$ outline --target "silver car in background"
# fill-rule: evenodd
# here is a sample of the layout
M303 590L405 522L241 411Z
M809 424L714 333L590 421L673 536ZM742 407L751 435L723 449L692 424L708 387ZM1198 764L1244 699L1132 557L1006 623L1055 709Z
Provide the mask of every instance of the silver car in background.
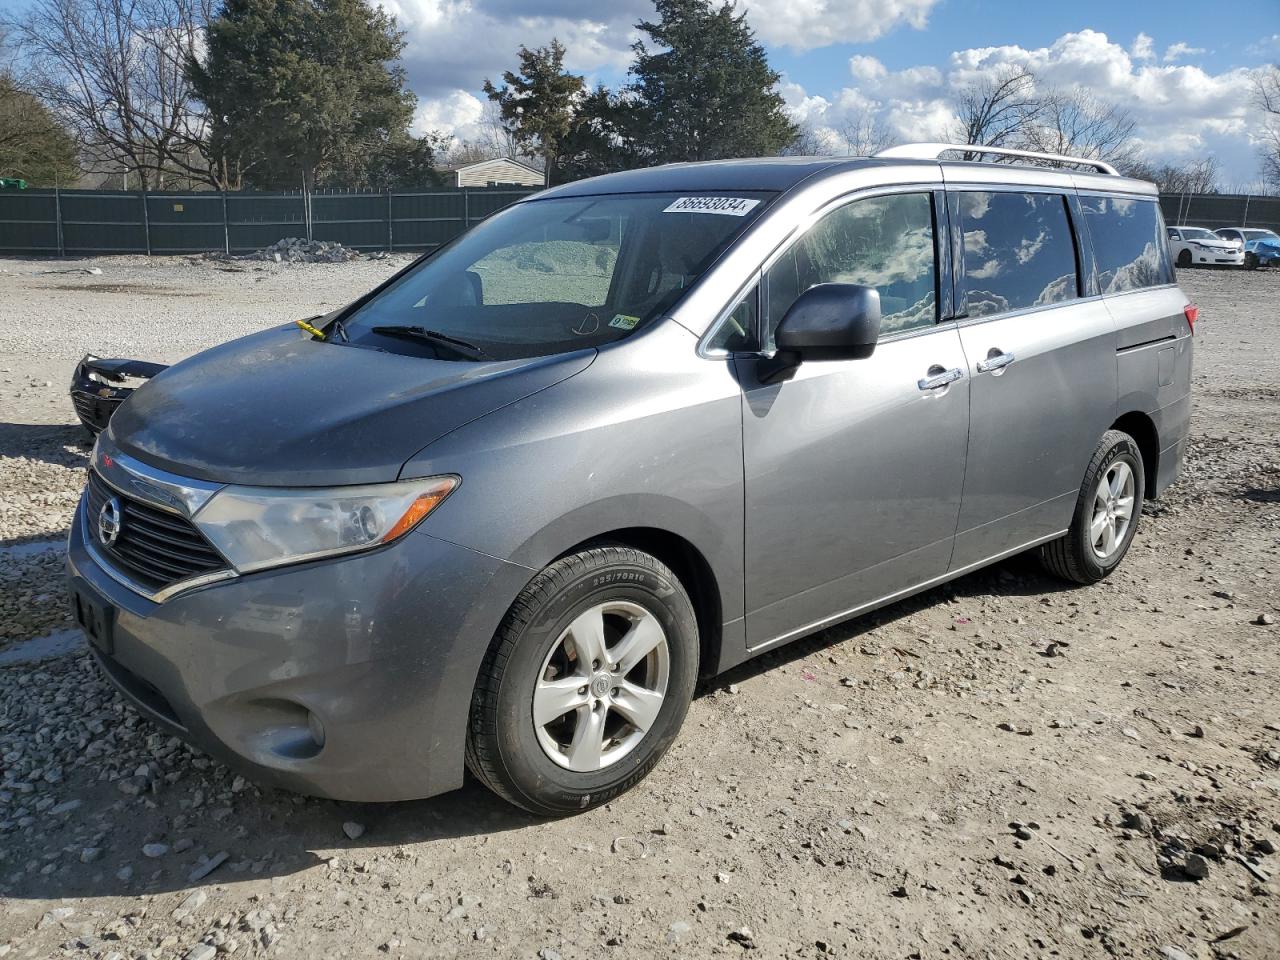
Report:
M396 801L458 788L467 769L507 800L543 815L570 814L608 801L644 777L675 739L697 682L765 651L1022 551L1038 550L1049 571L1080 585L1104 579L1126 555L1143 507L1177 476L1187 437L1194 309L1176 285L1155 189L1094 161L1026 154L1036 165L940 161L955 146L926 144L889 149L873 159L788 158L679 165L621 173L554 188L516 204L305 330L289 323L215 348L163 371L122 404L99 439L68 547L71 601L101 668L153 721L267 783L340 799ZM980 150L1017 161L1018 151Z

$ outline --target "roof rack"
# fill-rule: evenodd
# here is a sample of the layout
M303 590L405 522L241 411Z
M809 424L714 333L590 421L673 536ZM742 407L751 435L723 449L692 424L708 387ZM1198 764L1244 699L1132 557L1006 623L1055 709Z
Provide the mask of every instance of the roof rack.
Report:
M877 158L925 159L941 159L941 154L956 151L972 154L986 154L1052 161L1059 163L1090 167L1105 175L1119 176L1117 169L1109 163L1098 160L1009 148L975 145L924 142L907 144L887 148L875 154Z

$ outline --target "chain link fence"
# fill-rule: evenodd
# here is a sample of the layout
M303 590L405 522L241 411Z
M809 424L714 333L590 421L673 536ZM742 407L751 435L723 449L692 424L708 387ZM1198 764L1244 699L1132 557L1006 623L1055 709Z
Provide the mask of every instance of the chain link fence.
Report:
M213 252L229 254L254 252L287 236L329 241L360 250L426 250L443 244L498 210L535 191L503 187L412 192L370 193L150 193L94 190L0 190L0 255L77 256L129 253L155 255Z

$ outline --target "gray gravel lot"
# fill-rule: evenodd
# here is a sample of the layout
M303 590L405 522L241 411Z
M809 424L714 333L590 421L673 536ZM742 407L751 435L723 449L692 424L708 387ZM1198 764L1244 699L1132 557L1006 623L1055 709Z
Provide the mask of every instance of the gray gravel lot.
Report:
M1280 948L1280 524L1280 270L1245 273L1188 272L1179 280L1203 311L1197 335L1193 445L1182 479L1160 503L1149 505L1128 561L1109 581L1068 590L1021 557L748 663L700 692L675 749L638 789L605 807L565 821L534 821L473 786L434 800L392 805L337 804L260 789L149 725L115 695L80 652L0 667L0 957L196 958L231 956L619 958L714 956L896 958L1120 957L1272 960ZM86 350L170 361L232 336L341 304L388 274L398 262L277 266L121 258L82 262L0 260L0 655L66 629L58 550L83 479L86 448L65 396L72 364ZM102 274L39 272L98 267Z

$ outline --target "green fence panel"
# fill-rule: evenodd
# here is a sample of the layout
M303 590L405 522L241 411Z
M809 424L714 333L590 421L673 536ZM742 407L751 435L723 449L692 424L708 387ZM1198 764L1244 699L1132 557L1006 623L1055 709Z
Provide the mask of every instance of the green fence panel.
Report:
M151 253L156 254L193 253L224 250L226 236L223 215L222 195L218 193L154 193L147 196L147 216L151 239Z
M1159 200L1167 225L1201 226L1211 229L1246 226L1280 231L1280 197L1233 195L1191 195L1163 194Z
M388 241L387 214L388 207L386 194L316 194L311 197L312 227L312 239L340 242L345 246L360 249L386 249Z
M102 253L145 253L147 249L147 237L143 221L142 194L125 192L79 191L63 191L60 196L64 250L69 255L90 255Z
M228 231L231 252L249 252L260 249L284 238L306 236L305 198L300 194L228 193L227 198Z
M57 254L59 250L57 227L57 196L53 191L13 190L0 194L0 253L17 253Z
M310 218L307 199L299 193L134 192L124 191L37 190L0 192L0 253L47 255L62 252L71 255L150 253L159 255L228 250L235 254L255 251L287 237L307 237L310 219L310 237L360 249L428 249L446 243L486 217L533 191L504 188L440 189L421 192L371 193L323 193L310 196Z

